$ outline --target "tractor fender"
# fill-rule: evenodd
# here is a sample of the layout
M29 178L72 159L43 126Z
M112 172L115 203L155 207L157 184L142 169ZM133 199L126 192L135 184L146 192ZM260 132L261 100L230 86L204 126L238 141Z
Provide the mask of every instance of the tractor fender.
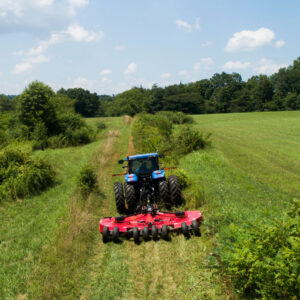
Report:
M133 182L137 182L138 180L138 178L136 174L126 174L125 177L125 181L129 183Z
M153 171L152 174L152 179L163 179L165 178L165 174L164 170L156 170L158 171Z

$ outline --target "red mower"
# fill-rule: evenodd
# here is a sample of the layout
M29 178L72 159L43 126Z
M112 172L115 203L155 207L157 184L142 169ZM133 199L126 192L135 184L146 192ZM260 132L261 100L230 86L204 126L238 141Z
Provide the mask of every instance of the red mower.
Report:
M128 156L123 160L118 161L121 164L128 163L122 167L126 169L126 173L112 175L119 176L125 175L125 183L119 182L114 182L114 190L117 212L127 216L111 217L107 217L100 220L100 231L102 235L104 244L111 239L115 242L119 241L120 236L133 237L137 244L141 235L147 241L151 236L156 241L160 235L164 239L168 239L169 232L174 231L182 232L187 238L192 231L196 236L200 236L200 232L199 228L202 219L202 215L200 211L188 211L162 212L157 209L157 203L169 209L173 206L178 206L182 204L181 189L179 181L176 175L172 175L167 178L164 170L171 169L175 169L175 167L167 168L162 168L158 160L164 156L157 153L151 153Z
M119 242L121 236L129 237L133 237L135 243L139 243L140 235L146 241L150 240L150 234L154 240L158 240L159 236L167 241L169 237L169 232L173 231L182 232L187 239L192 231L197 236L201 236L199 227L202 220L202 215L200 211L189 211L161 212L157 210L155 205L148 205L148 208L142 208L141 213L128 216L111 217L107 217L100 220L100 231L102 234L103 242L105 243L111 240L115 242Z

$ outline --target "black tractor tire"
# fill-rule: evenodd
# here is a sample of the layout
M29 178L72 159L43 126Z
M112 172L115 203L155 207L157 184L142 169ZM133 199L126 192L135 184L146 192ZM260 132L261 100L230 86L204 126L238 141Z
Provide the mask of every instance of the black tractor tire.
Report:
M144 241L148 241L149 239L149 229L146 225L143 229L143 237Z
M165 240L169 239L168 238L168 227L165 225L163 225L161 231L161 237Z
M129 184L125 182L124 186L125 188L125 196L129 212L130 213L134 213L136 209L137 205L137 199L135 190L135 186L131 184Z
M176 175L172 175L168 177L169 188L170 192L171 203L174 205L180 205L182 204L181 189L180 183L178 178Z
M170 196L168 182L164 180L159 182L159 191L160 199L161 203L165 205L168 209L169 208L171 203L170 198Z
M119 229L118 227L114 227L114 228L112 232L112 240L116 243L120 242L119 241Z
M138 244L139 242L139 231L137 227L134 227L133 230L133 238L135 243Z
M121 182L115 182L114 185L114 190L116 206L117 210L119 214L124 214L126 211L125 204L125 200L124 195L123 186Z
M157 226L153 225L152 228L152 237L154 241L157 241L158 239L158 230Z
M195 235L195 236L199 236L197 237L201 236L201 232L200 231L198 222L195 220L193 220L192 223L192 228Z
M106 226L103 227L102 237L103 243L107 243L109 240L109 233L110 235L109 230L110 229Z

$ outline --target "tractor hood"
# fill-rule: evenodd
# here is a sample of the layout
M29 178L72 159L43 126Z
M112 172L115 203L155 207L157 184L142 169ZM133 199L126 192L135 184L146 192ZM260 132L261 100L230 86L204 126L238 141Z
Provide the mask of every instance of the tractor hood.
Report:
M127 156L125 159L125 161L131 160L135 160L147 158L151 158L158 157L158 153L150 153L146 154L142 154L136 155Z

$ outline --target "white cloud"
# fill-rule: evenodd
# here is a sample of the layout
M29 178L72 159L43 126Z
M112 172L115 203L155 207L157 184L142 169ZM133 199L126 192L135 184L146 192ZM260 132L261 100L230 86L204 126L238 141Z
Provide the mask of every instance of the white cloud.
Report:
M56 44L67 42L91 42L102 38L105 34L101 31L97 32L90 32L85 29L80 25L76 23L69 25L67 29L60 31L51 33L51 34L48 40L44 40L39 42L38 46L30 48L27 52L21 51L17 51L13 54L24 56L23 60L20 64L16 65L14 70L11 72L14 74L19 74L27 71L32 68L32 64L37 64L49 61L44 54L48 48ZM23 66L30 64L31 66L26 68ZM23 65L20 69L20 65Z
M137 64L133 62L131 63L130 63L124 71L125 76L126 75L130 75L137 72Z
M202 69L208 69L212 66L214 65L214 61L209 57L205 57L207 58L202 58L201 57L200 62L195 63L194 68L193 66L194 72L197 72Z
M109 69L105 69L101 71L100 74L101 76L102 74L102 76L111 74L113 72Z
M99 33L91 32L90 32L86 30L81 26L78 24L71 24L65 32L62 32L61 37L61 39L64 39L76 42L89 42L97 40L103 37L104 35L105 34L101 31L97 32Z
M210 41L209 41L202 43L201 46L204 47L208 47L213 45L214 44Z
M24 73L32 69L33 65L29 63L24 62L24 63L17 64L14 68L12 72L14 74L19 74Z
M27 32L39 35L42 33L49 32L53 30L58 30L64 28L69 24L73 22L77 10L89 4L89 0L65 0L61 1L53 0L0 0L0 33L9 33L14 31Z
M177 27L185 32L189 33L193 31L194 29L196 30L200 30L200 18L196 18L194 24L195 25L192 25L186 21L185 21L181 19L177 19L175 22L177 26Z
M89 0L68 0L68 2L71 6L76 7L83 7L89 4Z
M181 71L177 73L179 74L177 75L181 76L185 76L189 73L186 71Z
M225 63L222 67L222 69L229 70L246 69L250 67L251 65L251 63L249 62L231 61L229 61Z
M285 41L283 40L279 40L275 42L275 46L278 48L283 47L285 45Z
M248 51L254 50L255 48L263 46L269 44L275 37L275 36L274 32L267 28L261 28L255 31L248 30L244 30L240 32L235 33L229 40L225 48L225 51L229 52Z
M278 64L269 59L264 58L259 61L253 66L253 71L259 74L264 74L268 75L272 74L276 72L281 68L283 68L287 66L286 64Z
M186 32L192 32L192 25L187 22L180 19L177 19L175 22L178 28L181 29Z
M171 77L172 75L169 73L164 73L160 75L161 80L162 79L166 79Z

